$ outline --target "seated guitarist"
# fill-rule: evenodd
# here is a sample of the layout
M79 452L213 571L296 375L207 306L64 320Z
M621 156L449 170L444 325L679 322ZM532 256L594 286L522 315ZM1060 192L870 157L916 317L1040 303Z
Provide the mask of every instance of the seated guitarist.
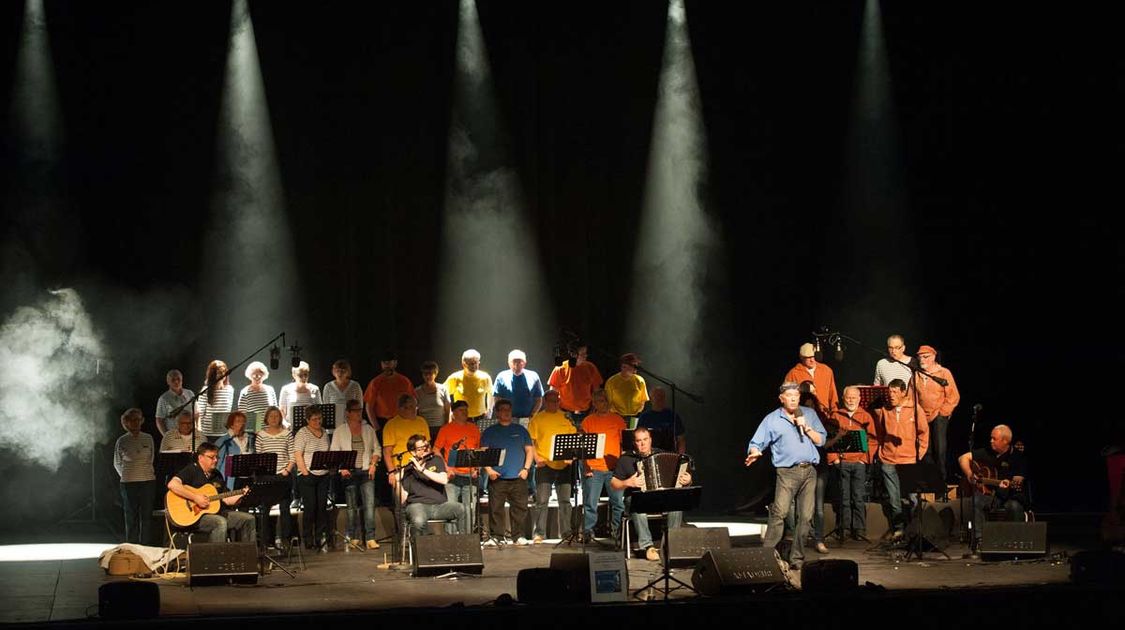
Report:
M226 491L226 483L221 473L217 471L217 459L218 447L212 442L203 442L196 450L196 462L185 467L175 474L167 484L169 491L196 504L205 510L210 504L210 499L205 495L192 489L212 485L215 489L212 495ZM249 514L227 509L241 501L242 495L222 499L223 504L218 514L203 514L195 528L209 535L209 542L226 542L228 530L236 533L236 540L243 542L256 542L256 527L254 517Z
M1027 470L1023 452L1012 448L1012 432L1008 426L1000 424L991 431L989 447L976 449L961 456L958 461L965 479L974 485L975 503L973 535L973 549L979 548L981 529L977 524L983 523L989 510L1004 509L1011 520L1022 521L1029 501L1024 491L1023 485Z

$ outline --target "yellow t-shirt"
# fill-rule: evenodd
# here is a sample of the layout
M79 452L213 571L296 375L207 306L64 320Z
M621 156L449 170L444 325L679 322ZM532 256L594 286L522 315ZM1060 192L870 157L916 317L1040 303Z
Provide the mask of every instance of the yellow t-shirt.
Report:
M620 372L612 376L605 382L604 387L610 406L611 411L622 416L634 416L639 415L649 398L645 381L639 374L635 374L630 377L625 377Z
M406 450L409 438L415 434L424 436L428 441L430 437L429 427L425 419L419 416L412 419L408 419L397 415L388 421L383 430L383 448L390 447L392 455ZM402 465L410 459L410 454L408 453L396 459L396 467Z
M447 379L445 385L450 396L452 402L463 400L468 404L468 414L470 418L482 415L487 412L487 397L492 393L492 381L490 375L478 369L474 374L463 370L452 373Z
M535 445L536 452L540 458L550 460L551 454L552 442L555 435L577 433L577 429L566 415L561 411L552 413L544 410L535 414L531 419L528 426L528 430ZM548 461L548 467L558 470L564 469L570 461L562 461Z

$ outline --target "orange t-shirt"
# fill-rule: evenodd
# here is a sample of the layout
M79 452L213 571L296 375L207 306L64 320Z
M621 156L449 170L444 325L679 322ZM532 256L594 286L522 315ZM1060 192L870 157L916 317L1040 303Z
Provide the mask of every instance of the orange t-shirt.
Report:
M604 382L597 368L593 363L587 362L571 367L570 361L565 361L562 365L555 368L549 378L549 385L559 391L562 410L582 412L590 408L593 390Z
M377 418L392 418L398 413L398 397L403 393L415 394L413 385L408 378L401 374L396 373L389 377L381 373L370 381L364 392L364 401L367 406L374 406ZM374 418L369 419L374 422Z
M595 458L584 460L590 470L601 471L605 472L614 470L621 453L621 432L626 429L624 419L616 413L609 412L604 414L593 414L586 416L581 424L584 433L606 433L604 453L604 458Z
M471 468L452 467L449 458L451 450L461 439L465 440L459 449L474 449L480 447L480 432L477 426L471 423L459 424L455 422L444 424L440 429L434 442L434 449L442 455L450 472L456 474L467 475L471 473Z

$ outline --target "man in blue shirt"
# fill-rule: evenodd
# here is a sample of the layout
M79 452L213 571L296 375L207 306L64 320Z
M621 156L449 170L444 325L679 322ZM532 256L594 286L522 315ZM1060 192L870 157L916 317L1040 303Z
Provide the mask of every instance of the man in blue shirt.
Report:
M773 549L783 536L785 519L794 500L797 506L797 521L793 544L787 561L792 568L799 569L804 559L804 542L808 535L815 504L816 473L815 466L820 461L817 447L824 444L827 433L815 410L799 405L800 396L799 385L793 381L781 384L779 396L781 407L764 417L749 444L745 465L749 466L759 459L766 448L770 448L772 461L777 473L774 502L769 506L769 519L762 546Z
M528 509L527 477L533 466L533 449L532 440L526 428L512 421L512 402L497 397L494 409L498 423L485 430L481 437L481 447L504 449L503 463L496 467L484 467L489 480L488 489L490 520L490 537L503 539L505 530L501 518L505 501L509 503L509 540L514 539L517 544L525 545L529 542L523 537Z
M511 402L512 416L521 425L526 427L530 418L541 408L544 389L539 376L536 372L525 369L527 360L524 351L515 348L508 354L508 364L510 368L499 373L494 382L493 394L495 398L505 398Z

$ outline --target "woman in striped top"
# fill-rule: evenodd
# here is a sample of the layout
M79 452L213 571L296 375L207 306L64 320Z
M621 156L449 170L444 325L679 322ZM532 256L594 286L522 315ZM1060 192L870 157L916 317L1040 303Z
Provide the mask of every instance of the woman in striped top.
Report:
M242 389L238 398L237 409L248 414L253 414L257 417L261 417L269 406L277 406L278 402L276 392L272 386L263 383L269 377L269 373L264 364L258 360L249 364L245 371L245 376L251 383ZM249 430L254 431L257 427L257 423L251 423Z
M151 520L155 489L155 478L153 465L154 445L151 434L140 432L144 420L142 410L130 407L121 417L121 425L128 431L117 440L114 451L114 466L120 477L120 489L125 519L126 542L144 545L151 544Z
M332 370L334 380L326 383L322 390L323 403L337 405L336 418L343 418L346 413L346 403L351 400L363 401L363 392L359 383L350 379L352 371L349 361L342 359L333 363Z
M282 387L279 400L279 406L282 411L286 427L290 427L292 422L291 413L292 406L304 406L321 403L320 390L316 385L309 383L310 368L307 362L301 361L298 367L292 368L292 374L294 381Z
M295 465L293 455L294 443L292 434L283 427L281 410L275 406L269 406L265 412L264 429L257 434L255 445L258 453L275 453L277 458L276 474L286 479L290 478ZM292 516L290 512L290 502L287 498L279 503L280 536L282 541L289 542L294 530ZM263 522L262 540L267 544L274 544L274 524L271 518L265 518ZM262 510L272 510L272 506L263 506Z
M327 506L329 482L328 470L309 470L315 452L330 450L329 436L322 425L322 412L314 407L308 410L306 416L307 424L298 431L294 439L294 449L293 454L299 476L297 483L303 505L302 530L305 547L309 549L322 548L325 552L328 539L328 527Z
M203 388L207 391L195 401L198 420L202 432L209 437L221 436L226 431L221 427L214 427L212 417L215 412L226 413L231 411L234 403L234 391L229 382L229 373L226 363L216 359L209 363L206 371Z

